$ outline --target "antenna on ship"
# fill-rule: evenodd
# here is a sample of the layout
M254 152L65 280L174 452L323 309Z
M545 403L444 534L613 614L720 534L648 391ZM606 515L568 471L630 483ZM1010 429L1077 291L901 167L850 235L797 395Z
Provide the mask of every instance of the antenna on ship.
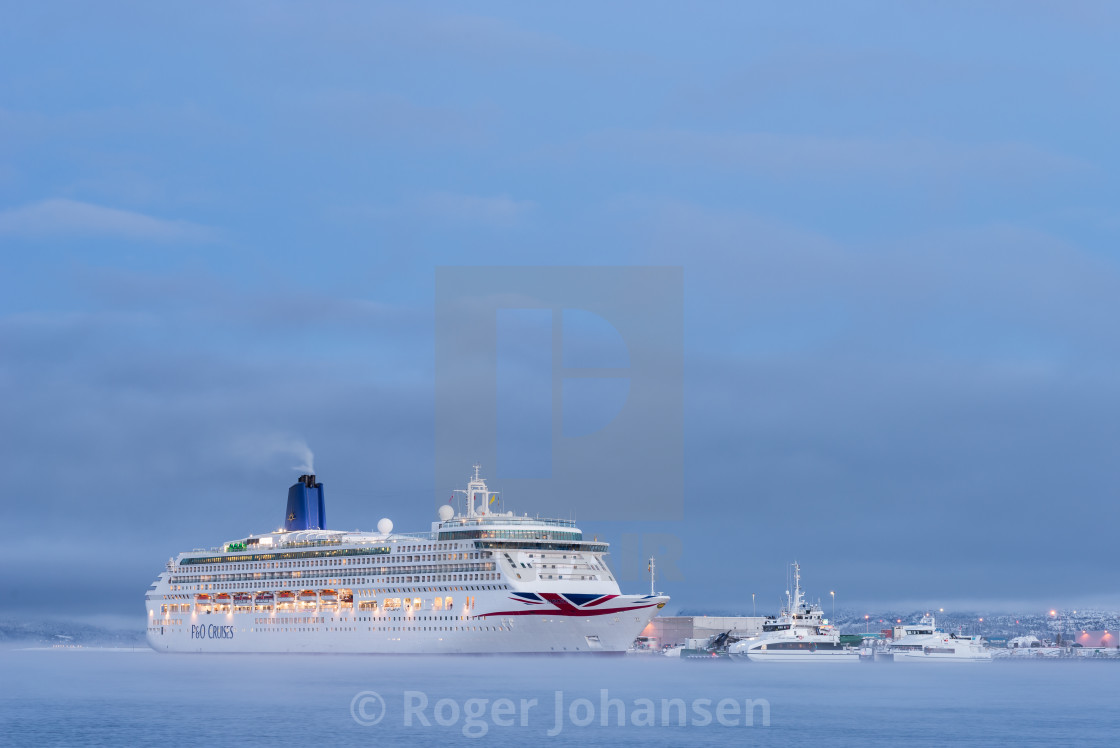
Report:
M794 566L795 586L795 603L799 608L802 604L802 593L800 587L800 575L799 564L796 560L793 565Z
M651 556L649 559L648 568L650 575L650 596L656 596L655 587L655 557Z
M476 463L474 467L474 476L468 483L467 489L455 489L455 492L465 494L467 504L466 517L480 516L489 514L489 504L490 496L485 482L480 476L481 465ZM476 511L475 497L481 495L482 499ZM496 492L493 498L497 498Z

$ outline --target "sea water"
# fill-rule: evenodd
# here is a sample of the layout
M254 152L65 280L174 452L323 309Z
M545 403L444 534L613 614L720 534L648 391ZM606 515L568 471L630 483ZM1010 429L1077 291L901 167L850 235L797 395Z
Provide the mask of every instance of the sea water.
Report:
M494 656L170 655L141 650L58 649L0 651L0 745L425 745L550 746L599 745L685 746L690 745L1025 745L1120 744L1120 662L1075 662L771 664L681 660L652 656L570 658Z

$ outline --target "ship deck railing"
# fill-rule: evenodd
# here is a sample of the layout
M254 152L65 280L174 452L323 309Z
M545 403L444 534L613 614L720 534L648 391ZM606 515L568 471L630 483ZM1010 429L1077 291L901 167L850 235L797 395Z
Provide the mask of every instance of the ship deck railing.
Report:
M458 516L440 523L442 529L447 529L459 526L466 526L486 524L503 525L519 525L534 524L563 527L575 527L575 521L567 519L532 517L523 515L518 516L489 515L463 516Z

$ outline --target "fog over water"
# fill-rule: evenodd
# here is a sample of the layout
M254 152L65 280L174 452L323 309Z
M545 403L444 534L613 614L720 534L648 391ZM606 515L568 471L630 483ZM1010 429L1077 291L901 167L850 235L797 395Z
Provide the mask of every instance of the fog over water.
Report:
M1114 744L1120 737L1120 714L1115 707L1116 663L1033 662L978 665L765 665L641 658L398 657L295 655L161 655L146 651L90 650L8 650L0 652L0 734L12 745L105 745L386 744L428 745L475 742L488 745L645 745L878 745L1011 744L1019 745ZM493 714L496 702L508 698L510 711ZM661 699L680 700L683 713L674 705L664 708ZM412 726L406 725L406 699L411 704ZM559 731L556 716L557 693L562 703ZM744 717L749 699L752 725ZM602 726L604 699L608 724Z

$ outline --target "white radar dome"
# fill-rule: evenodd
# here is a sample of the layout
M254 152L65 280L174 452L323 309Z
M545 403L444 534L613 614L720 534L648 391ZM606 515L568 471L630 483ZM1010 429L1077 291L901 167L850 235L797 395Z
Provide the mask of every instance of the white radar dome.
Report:
M452 506L448 505L441 505L438 510L438 516L441 521L447 521L454 517L455 512Z
M392 532L393 526L393 522L387 518L382 518L377 525L378 532L384 535L387 535Z

